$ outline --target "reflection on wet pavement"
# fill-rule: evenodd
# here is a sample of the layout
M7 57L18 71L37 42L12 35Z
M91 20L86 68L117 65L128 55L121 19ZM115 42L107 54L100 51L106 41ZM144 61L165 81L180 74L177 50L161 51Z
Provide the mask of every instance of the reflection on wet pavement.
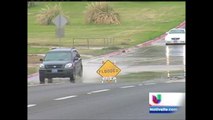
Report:
M110 60L116 63L117 66L121 68L121 72L118 77L124 75L126 75L132 73L145 72L149 71L154 72L164 72L166 71L168 75L164 79L170 77L176 76L174 77L178 76L173 74L172 76L169 74L174 71L182 71L182 73L185 73L185 45L165 45L164 41L162 40L157 43L151 46L134 49L134 52L127 52L120 55L110 57L106 58L103 57L98 59L94 59L90 61L89 60L85 66L90 66L90 68L88 68L90 74L86 73L87 72L84 73L89 75L85 77L84 82L89 82L87 81L93 82L97 81L96 82L100 81L101 77L97 75L96 71L102 64L100 63L104 60ZM184 74L178 74L184 77L185 77ZM122 82L122 80L118 80L118 82ZM92 78L93 75L93 79L87 79Z

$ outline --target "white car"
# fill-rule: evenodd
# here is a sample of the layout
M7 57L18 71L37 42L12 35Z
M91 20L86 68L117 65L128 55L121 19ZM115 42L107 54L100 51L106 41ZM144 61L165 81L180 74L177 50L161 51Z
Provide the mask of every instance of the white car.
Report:
M165 38L166 45L173 44L185 44L185 29L183 28L173 28L175 29L171 29L168 33L167 31L167 34Z

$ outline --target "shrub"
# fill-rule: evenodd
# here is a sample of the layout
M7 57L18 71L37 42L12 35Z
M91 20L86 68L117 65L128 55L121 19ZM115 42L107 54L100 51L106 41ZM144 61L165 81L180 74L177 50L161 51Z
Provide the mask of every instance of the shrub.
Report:
M114 9L105 2L93 2L90 4L88 4L86 8L87 8L85 14L86 23L105 24L120 24L120 17L118 13L114 11Z
M52 21L56 16L60 14L66 17L67 18L69 17L65 16L61 7L59 3L58 5L56 5L50 8L47 4L46 8L42 8L40 12L36 15L36 19L39 24L44 25L48 25L53 24Z

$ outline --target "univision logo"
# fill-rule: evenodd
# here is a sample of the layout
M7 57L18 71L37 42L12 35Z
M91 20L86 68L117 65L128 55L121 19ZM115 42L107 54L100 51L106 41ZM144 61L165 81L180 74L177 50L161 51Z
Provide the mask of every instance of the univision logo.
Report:
M155 104L159 104L161 101L161 94L157 94L156 96L154 95L152 95L152 100Z
M179 107L181 107L184 101L185 97L185 93L181 93L163 92L154 93L153 91L153 93L149 93L149 113L173 113L178 111Z

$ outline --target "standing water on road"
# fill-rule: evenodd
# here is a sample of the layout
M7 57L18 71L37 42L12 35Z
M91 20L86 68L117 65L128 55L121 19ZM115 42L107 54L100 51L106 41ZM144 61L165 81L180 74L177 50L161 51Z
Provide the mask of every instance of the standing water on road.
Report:
M127 82L124 80L126 76L132 76L133 73L139 73L142 75L137 77L142 79L140 80L145 80L149 78L143 76L149 75L147 74L151 72L149 79L153 79L157 78L166 80L168 76L169 77L178 76L184 77L185 71L185 45L165 45L164 41L162 40L161 40L157 42L150 46L139 48L134 49L134 51L130 51L123 53L119 55L108 57L100 57L91 59L87 59L83 60L83 76L84 77L79 80L76 81L78 82L89 83L97 83L101 82L102 79L96 72L101 65L102 65L102 61L106 60L110 60L116 63L117 66L121 69L121 73L118 75L118 79L117 82ZM33 76L35 77L28 78L30 82L30 84L37 84L39 83L38 76ZM69 80L65 79L55 79L54 82L69 82ZM133 80L129 80L134 82L134 76L132 78L126 77L129 79L133 79Z

